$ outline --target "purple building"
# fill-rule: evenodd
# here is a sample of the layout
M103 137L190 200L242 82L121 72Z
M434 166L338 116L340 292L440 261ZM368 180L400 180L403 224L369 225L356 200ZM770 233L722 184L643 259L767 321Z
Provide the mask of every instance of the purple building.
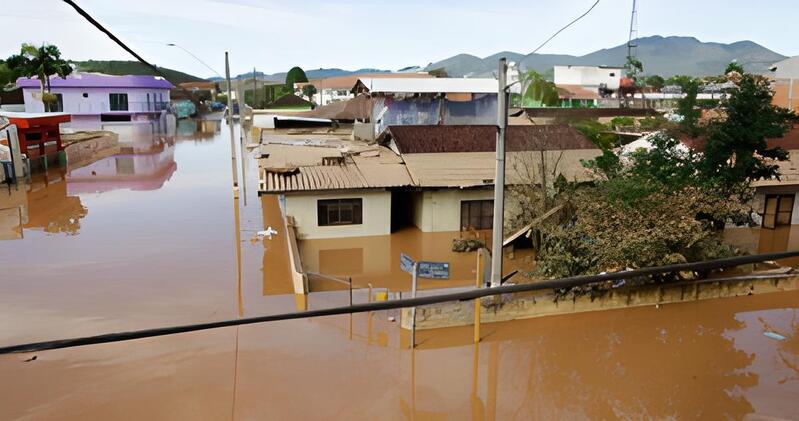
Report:
M134 75L116 76L97 73L76 73L64 79L57 77L50 78L51 92L57 96L57 108L53 110L71 114L72 118L70 127L79 130L110 130L119 133L122 140L127 137L134 137L140 134L162 133L166 130L166 116L170 102L170 90L174 86L168 81L158 76ZM41 113L45 110L41 97L40 84L37 78L19 78L16 84L23 89L25 111L29 113Z

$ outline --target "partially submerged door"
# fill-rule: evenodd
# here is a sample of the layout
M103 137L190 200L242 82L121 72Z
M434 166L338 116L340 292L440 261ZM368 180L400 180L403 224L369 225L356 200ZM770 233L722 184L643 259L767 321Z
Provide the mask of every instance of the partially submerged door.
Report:
M766 197L765 206L762 224L763 228L774 229L776 226L791 225L791 220L794 203L794 195L767 195Z

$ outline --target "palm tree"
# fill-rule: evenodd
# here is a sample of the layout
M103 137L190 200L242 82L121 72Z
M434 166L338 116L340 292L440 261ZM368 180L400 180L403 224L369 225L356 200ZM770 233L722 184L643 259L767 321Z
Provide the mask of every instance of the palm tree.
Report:
M39 47L30 44L22 43L20 50L20 54L13 55L6 60L6 64L10 70L21 76L29 78L38 77L40 83L43 102L45 102L48 112L52 98L46 101L45 90L50 94L50 76L55 75L64 79L71 73L73 69L67 61L61 58L60 50L55 45L43 45Z

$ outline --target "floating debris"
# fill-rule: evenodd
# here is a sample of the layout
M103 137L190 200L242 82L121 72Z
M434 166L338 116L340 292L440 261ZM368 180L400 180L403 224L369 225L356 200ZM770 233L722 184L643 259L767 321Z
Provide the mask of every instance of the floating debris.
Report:
M787 339L786 337L782 335L775 332L769 331L767 331L763 333L763 335L769 338L781 341L783 341Z

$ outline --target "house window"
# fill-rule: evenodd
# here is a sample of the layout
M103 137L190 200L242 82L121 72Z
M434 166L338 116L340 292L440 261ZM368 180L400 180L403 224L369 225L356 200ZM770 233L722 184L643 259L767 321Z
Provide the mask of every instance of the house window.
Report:
M83 94L82 92L82 97L84 98L88 98L88 93L84 92Z
M362 224L362 198L354 198L352 199L343 199L321 200L317 200L318 224L320 226L347 225Z
M471 229L481 230L486 229L491 229L493 225L493 200L472 200L468 201L461 201L461 230L464 231Z
M110 111L128 111L128 95L125 93L109 93L110 107Z
M791 218L793 210L794 200L794 195L767 195L765 201L765 206L762 227L772 229L777 226L786 225L791 225Z
M56 102L50 105L50 107L49 111L52 112L64 112L63 96L61 93L57 93L55 94L54 94L56 98Z
M610 73L609 74L610 77L615 77L615 72L612 72Z

